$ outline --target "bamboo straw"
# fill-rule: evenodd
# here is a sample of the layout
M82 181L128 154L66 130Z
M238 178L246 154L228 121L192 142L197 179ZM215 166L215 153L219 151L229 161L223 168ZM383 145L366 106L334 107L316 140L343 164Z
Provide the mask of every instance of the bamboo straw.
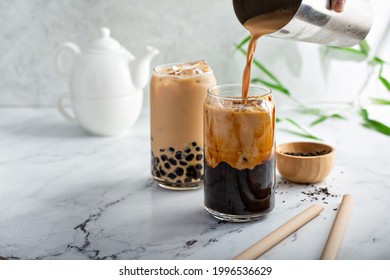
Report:
M234 258L236 260L254 260L284 239L317 216L324 210L323 205L316 204L311 206L284 224L250 247Z
M338 212L329 235L329 236L321 257L322 260L332 260L336 259L339 250L344 234L345 230L350 218L354 203L354 198L349 194L344 195Z

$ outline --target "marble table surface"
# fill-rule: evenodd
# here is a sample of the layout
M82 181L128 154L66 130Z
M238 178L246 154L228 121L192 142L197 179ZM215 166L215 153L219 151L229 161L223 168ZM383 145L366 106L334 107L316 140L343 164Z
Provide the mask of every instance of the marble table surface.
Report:
M276 206L273 212L258 222L236 224L217 221L203 209L203 190L178 192L162 189L151 180L150 173L149 110L145 109L138 121L127 136L116 138L103 138L91 136L79 128L66 123L54 108L0 108L0 256L12 259L230 259L312 204L319 203L325 206L323 213L260 257L260 259L319 259L343 195L349 193L355 197L356 203L338 257L340 259L390 259L390 152L389 137L367 130L354 121L330 121L313 130L322 135L326 142L336 147L337 153L335 167L326 181L313 185L295 185L285 181L278 174L276 192ZM278 129L277 134L277 143L303 139ZM326 187L329 194L323 191Z

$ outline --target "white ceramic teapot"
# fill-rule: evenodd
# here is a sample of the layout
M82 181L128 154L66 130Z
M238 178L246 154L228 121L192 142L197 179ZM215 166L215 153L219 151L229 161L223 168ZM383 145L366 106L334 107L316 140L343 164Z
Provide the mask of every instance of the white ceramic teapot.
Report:
M93 134L108 136L113 136L126 134L137 119L141 111L143 99L143 90L149 79L150 63L152 58L160 52L156 48L148 46L145 53L137 59L117 41L110 36L110 30L102 27L102 37L91 44L90 48L83 51L75 44L71 42L64 43L57 52L57 67L60 73L69 81L70 93L62 96L58 103L58 109L67 120L82 127ZM71 50L74 54L74 61L70 76L65 72L62 63L62 55L64 50ZM63 103L63 99L70 97L75 117L66 112Z

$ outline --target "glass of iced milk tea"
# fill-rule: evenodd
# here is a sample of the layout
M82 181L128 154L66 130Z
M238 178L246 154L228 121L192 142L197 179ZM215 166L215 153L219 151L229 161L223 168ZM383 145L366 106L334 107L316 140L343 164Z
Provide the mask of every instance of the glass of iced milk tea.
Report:
M197 61L195 62L170 64L158 66L154 69L151 81L150 95L151 117L151 171L153 177L161 187L177 190L197 189L203 186L204 174L203 127L203 105L207 96L207 90L211 87L216 85L216 80L213 71L205 61Z
M253 221L270 212L274 207L275 167L275 105L270 90L259 86L250 85L248 97L241 97L242 85L221 85L209 89L209 93L204 106L205 152L205 179L204 188L206 209L215 217L222 220L237 222Z

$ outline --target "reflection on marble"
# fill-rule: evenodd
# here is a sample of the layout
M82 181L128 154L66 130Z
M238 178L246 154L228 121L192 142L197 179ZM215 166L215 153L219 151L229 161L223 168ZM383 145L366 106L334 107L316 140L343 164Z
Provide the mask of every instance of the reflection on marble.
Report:
M322 214L263 255L260 259L319 259L343 194L350 193L356 198L356 205L338 257L342 259L390 259L390 191L388 166L390 166L388 137L367 130L351 122L327 123L320 128L325 139L337 149L336 167L326 181L315 185L295 185L278 178L276 207L271 214L257 222L240 224L221 222L210 216L203 208L203 190L176 192L159 188L150 178L150 148L148 128L150 114L146 109L128 136L117 138L102 138L91 136L80 129L64 122L54 109L28 109L0 108L0 255L12 259L230 259L313 203L321 203L326 207ZM279 131L277 137L279 143L295 140L291 135ZM330 194L325 193L322 188L327 188Z

